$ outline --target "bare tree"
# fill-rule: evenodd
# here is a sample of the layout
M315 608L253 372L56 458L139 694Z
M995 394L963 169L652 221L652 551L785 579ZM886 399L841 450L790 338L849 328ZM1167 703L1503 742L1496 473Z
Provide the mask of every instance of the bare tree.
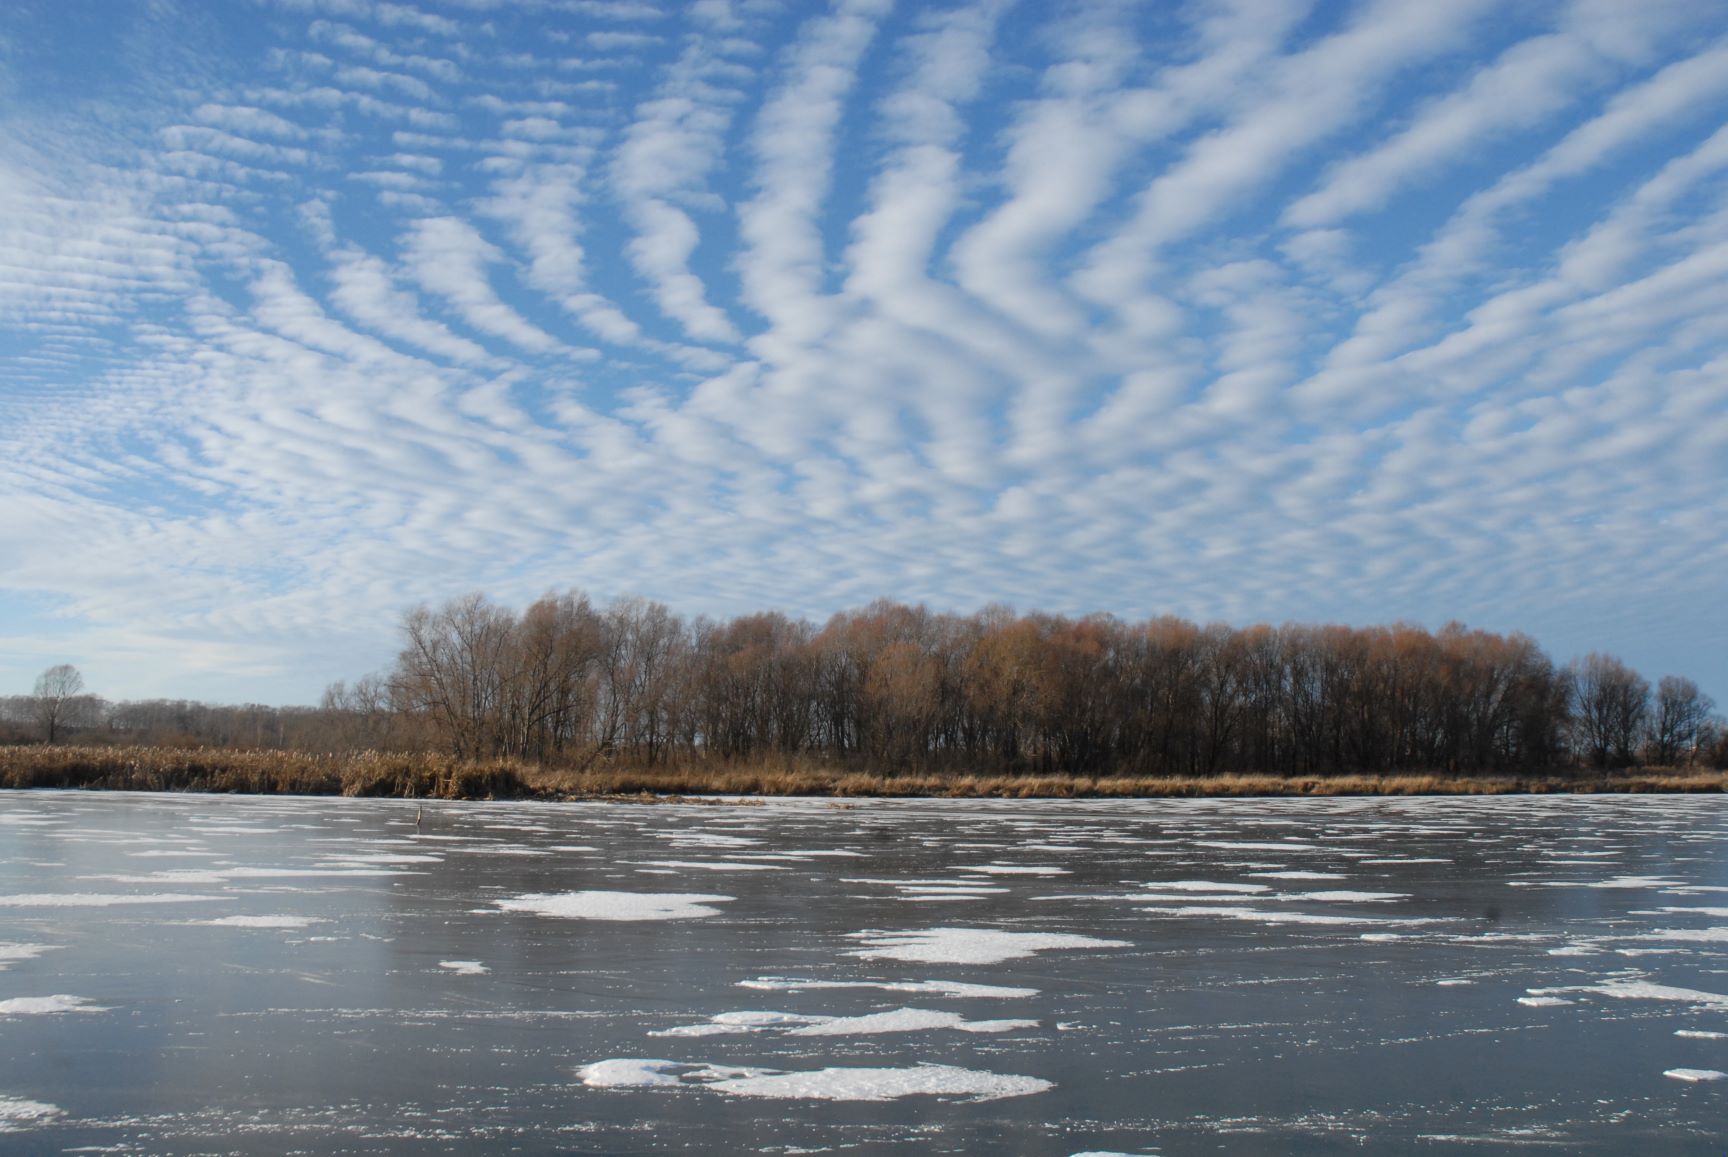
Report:
M1712 699L1701 691L1691 679L1669 676L1659 681L1651 727L1651 759L1658 765L1675 766L1691 758L1695 753L1714 706Z
M36 718L46 735L47 742L51 744L56 742L61 730L73 720L84 686L83 678L77 668L69 664L59 664L46 669L36 680L33 692Z
M1648 682L1620 660L1612 656L1592 653L1571 665L1574 701L1574 722L1582 751L1594 766L1605 767L1615 763L1630 764L1633 760L1649 715L1650 688Z

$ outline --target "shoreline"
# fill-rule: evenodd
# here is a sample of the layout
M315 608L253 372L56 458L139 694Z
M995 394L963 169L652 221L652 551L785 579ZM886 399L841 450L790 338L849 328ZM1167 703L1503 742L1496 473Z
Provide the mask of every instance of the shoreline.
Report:
M432 754L367 752L337 755L255 750L98 747L0 747L0 788L141 791L459 800L653 800L737 797L1096 799L1721 793L1728 790L1728 770L1634 768L1610 771L1485 775L1418 773L1302 775L1122 776L949 773L873 773L844 768L748 766L559 769L508 761L469 762Z

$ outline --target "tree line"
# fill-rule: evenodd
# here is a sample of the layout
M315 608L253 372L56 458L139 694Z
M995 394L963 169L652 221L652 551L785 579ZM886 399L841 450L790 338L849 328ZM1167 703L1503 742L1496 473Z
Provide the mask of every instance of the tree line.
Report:
M695 760L734 764L796 758L851 763L872 771L1156 775L1439 772L1463 775L1564 769L1728 764L1728 730L1696 683L1671 675L1653 686L1619 659L1598 653L1557 666L1530 637L1449 626L1205 626L1168 616L1133 623L1102 615L1078 618L993 607L965 616L883 601L835 615L821 626L773 612L727 619L687 618L656 602L628 598L601 608L575 591L545 596L519 613L478 594L408 611L401 624L402 649L388 672L330 686L317 709L224 708L163 702L108 705L101 726L121 734L164 726L205 742L314 750L434 749L466 759L512 758L560 766L618 763L650 767Z

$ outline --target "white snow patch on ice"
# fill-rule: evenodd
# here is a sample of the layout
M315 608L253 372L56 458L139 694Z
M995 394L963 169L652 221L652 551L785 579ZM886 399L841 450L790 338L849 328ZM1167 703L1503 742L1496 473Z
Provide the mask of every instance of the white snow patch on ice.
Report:
M1255 871L1248 874L1257 878L1288 880L1318 880L1347 878L1347 874L1335 872L1296 870L1282 870L1278 871Z
M1686 1068L1677 1068L1664 1071L1663 1076L1687 1082L1710 1082L1728 1079L1728 1074L1717 1070Z
M96 1013L110 1010L105 1006L94 1005L88 998L63 994L42 997L20 997L0 1001L0 1016L29 1015L44 1015L73 1012Z
M676 1070L690 1068L673 1061L627 1058L615 1058L587 1064L576 1071L585 1085L598 1088L618 1088L668 1086L678 1086L684 1083Z
M1027 957L1039 951L1130 947L1128 942L1062 933L1015 932L980 928L944 927L902 932L871 931L849 934L849 938L863 941L866 947L849 951L848 955L869 959L886 959L930 963L991 964Z
M972 1101L988 1101L1043 1092L1053 1087L1053 1082L1035 1077L993 1073L940 1064L925 1064L901 1068L833 1067L809 1072L768 1073L722 1080L711 1086L726 1094L779 1099L880 1102L911 1096L962 1097Z
M1385 902L1408 898L1409 894L1400 893L1340 890L1325 890L1292 894L1280 899L1334 902Z
M791 1030L790 1036L863 1035L951 1029L971 1033L997 1033L1036 1027L1038 1021L1023 1019L1004 1019L969 1021L956 1013L912 1008L901 1008L892 1011L848 1017L825 1018Z
M872 989L896 992L931 994L957 998L1026 998L1039 995L1039 989L939 980L900 981L841 981L776 977L763 977L738 982L737 986L759 990L795 992L834 989Z
M23 1099L0 1097L0 1133L16 1132L22 1129L46 1122L64 1114L64 1110L51 1104Z
M682 870L702 870L724 872L763 871L778 871L785 870L784 866L769 864L730 861L695 861L667 860L665 861L630 861L629 863L652 867Z
M674 920L707 917L720 914L720 910L707 905L733 901L733 896L692 893L644 893L624 891L579 891L566 893L532 894L492 902L506 911L521 911L549 917L614 921Z
M187 922L193 925L219 927L233 927L263 929L300 929L314 924L329 923L327 919L322 918L284 915L235 915L215 919Z
M224 899L218 896L171 893L139 894L66 893L24 894L0 895L0 907L91 907L202 902Z
M845 1017L765 1011L728 1012L714 1016L706 1023L650 1032L651 1036L690 1037L783 1030L789 1036L852 1036L947 1030L975 1033L997 1033L1036 1027L1036 1020L1008 1019L971 1021L953 1012L901 1007L891 1011Z
M448 970L458 975L483 975L490 972L489 968L479 961L442 960L438 962L438 967Z
M1603 985L1582 987L1576 991L1592 992L1619 999L1646 999L1675 1001L1720 1008L1728 1008L1728 996L1709 992L1642 981L1611 981Z
M1517 998L1517 1002L1522 1005L1533 1007L1550 1007L1569 1006L1577 1003L1564 998L1553 996L1530 995Z
M1680 1029L1675 1031L1674 1036L1692 1039L1719 1040L1728 1040L1728 1032L1705 1030Z
M1313 845L1294 841L1286 842L1220 841L1196 840L1193 846L1229 850L1278 851L1318 851L1323 850Z
M1183 881L1161 881L1143 884L1145 888L1173 892L1224 893L1256 894L1270 891L1272 886L1262 884L1230 883L1199 880L1187 880Z
M1204 905L1182 905L1166 907L1148 907L1141 910L1149 913L1178 916L1219 916L1246 921L1276 924L1342 925L1370 923L1379 924L1407 924L1427 921L1403 920L1389 920L1382 918L1348 915L1328 915L1249 908L1238 908Z
M1069 870L1058 866L1036 865L1017 865L988 864L984 865L956 865L956 871L994 875L1017 875L1045 877L1069 874Z
M901 1068L829 1068L800 1072L740 1068L669 1061L619 1058L582 1066L577 1072L586 1085L605 1088L682 1086L707 1089L731 1095L781 1099L880 1102L911 1096L963 1097L976 1102L1039 1093L1054 1086L1050 1081L1033 1077L992 1073L939 1064L925 1064Z
M25 943L0 943L0 971L4 971L10 964L19 961L31 960L61 946Z

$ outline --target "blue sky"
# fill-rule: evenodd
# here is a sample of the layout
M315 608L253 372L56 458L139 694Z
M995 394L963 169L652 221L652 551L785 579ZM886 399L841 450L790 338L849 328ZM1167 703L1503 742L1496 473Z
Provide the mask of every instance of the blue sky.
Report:
M73 661L101 694L293 702L389 663L402 610L477 589L518 604L554 587L659 598L690 614L775 608L816 617L881 596L967 612L982 605L1233 621L1419 622L1529 631L1560 661L1594 648L1728 692L1728 7L1686 0L1097 3L694 0L7 0L0 26L0 691L23 691L47 664Z

